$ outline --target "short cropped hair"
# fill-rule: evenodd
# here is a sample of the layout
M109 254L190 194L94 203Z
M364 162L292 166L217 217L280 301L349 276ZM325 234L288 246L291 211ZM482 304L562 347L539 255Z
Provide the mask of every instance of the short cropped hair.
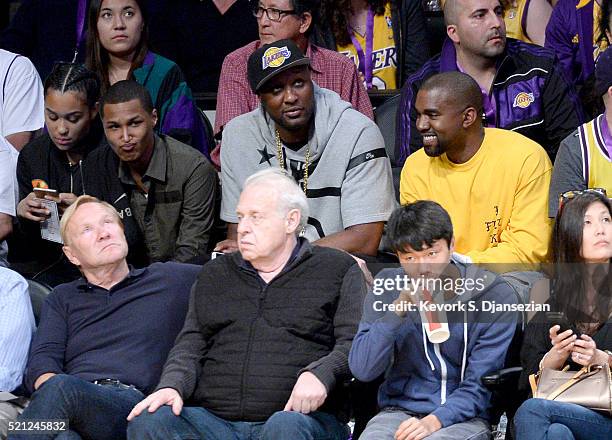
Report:
M99 111L102 118L104 117L104 106L107 104L116 104L123 103L137 99L139 100L144 110L150 114L153 112L154 107L151 96L146 88L134 80L123 80L117 82L111 86L102 98Z
M416 251L421 251L424 246L429 247L436 241L444 239L450 247L453 236L453 229L450 217L446 210L436 202L425 200L421 200L401 206L392 213L387 224L387 241L393 252L406 252L409 247Z
M119 225L123 228L123 223L119 214L113 206L106 202L102 201L95 197L87 195L81 195L65 210L60 222L60 235L65 245L69 245L69 242L67 232L67 228L72 216L73 216L78 208L83 205L89 203L97 203L101 205L109 211L117 221Z
M427 91L436 90L441 90L445 92L445 97L452 100L459 106L463 108L473 107L480 115L483 111L484 107L482 93L479 85L472 77L464 73L455 71L450 71L436 74L428 78L421 86L419 90Z
M297 235L307 223L309 212L309 208L306 196L297 183L283 171L277 168L269 168L255 173L246 179L243 190L250 186L260 185L275 189L278 193L278 207L280 214L284 216L290 211L294 209L298 209L301 215L300 222L296 231Z

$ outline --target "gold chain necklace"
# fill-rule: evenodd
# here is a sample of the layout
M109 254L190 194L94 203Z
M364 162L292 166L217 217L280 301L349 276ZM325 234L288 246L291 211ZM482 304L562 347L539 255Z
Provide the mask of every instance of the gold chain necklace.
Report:
M310 146L308 142L306 151L305 160L303 178L303 186L302 188L305 195L307 197L308 172L310 160ZM282 170L286 172L285 165L282 149L282 145L279 132L275 129L275 136L277 151L277 158L279 165ZM302 226L299 236L305 236L305 226Z
M310 161L310 147L307 143L303 176L303 186L302 188L305 195L307 196L307 187L309 174L308 173ZM282 145L279 132L275 129L275 136L277 151L277 158L280 167L283 171L287 171L285 168L285 164L283 155L282 150Z

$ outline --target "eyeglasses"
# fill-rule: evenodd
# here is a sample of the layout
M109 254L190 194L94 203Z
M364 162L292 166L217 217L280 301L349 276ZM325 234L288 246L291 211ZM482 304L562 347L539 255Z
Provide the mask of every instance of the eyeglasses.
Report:
M265 8L256 4L253 8L253 15L258 19L263 17L264 11L270 21L281 22L283 15L296 15L295 10L282 10L274 8Z
M574 190L568 191L560 195L559 200L559 212L565 203L574 198L581 195L586 194L598 194L604 196L602 197L607 197L607 191L603 188L590 188L583 190Z

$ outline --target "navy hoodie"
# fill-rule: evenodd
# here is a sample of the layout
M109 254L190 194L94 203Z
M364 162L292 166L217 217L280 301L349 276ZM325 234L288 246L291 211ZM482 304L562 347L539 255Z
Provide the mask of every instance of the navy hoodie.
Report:
M516 306L517 298L513 289L499 276L474 266L453 261L463 278L474 280L477 288L445 302L449 304L463 302L466 310L446 313L451 334L448 340L439 344L432 344L424 333L419 311L409 311L403 319L392 311L381 311L382 304L391 304L399 295L399 290L370 291L365 299L362 319L349 356L349 366L354 376L363 382L371 381L385 373L385 379L379 390L378 399L379 407L400 407L419 415L434 414L445 427L477 417L488 419L490 394L481 383L481 376L503 367L506 352L514 334L517 320L516 312L483 312L484 305L505 304ZM395 279L396 275L404 276L403 268L382 270L376 279ZM473 300L473 311L467 304Z

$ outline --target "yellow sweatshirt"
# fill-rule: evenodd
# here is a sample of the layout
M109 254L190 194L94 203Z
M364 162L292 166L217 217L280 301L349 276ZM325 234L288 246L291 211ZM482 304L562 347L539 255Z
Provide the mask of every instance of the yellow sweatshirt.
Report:
M453 225L456 251L471 257L474 263L537 263L546 261L551 233L551 221L548 217L547 207L552 165L545 151L536 143L522 135L508 130L485 128L484 141L477 153L467 163L455 164L449 161L446 154L433 158L427 156L422 149L410 156L403 167L400 184L400 202L404 204L418 200L435 200L449 212Z

